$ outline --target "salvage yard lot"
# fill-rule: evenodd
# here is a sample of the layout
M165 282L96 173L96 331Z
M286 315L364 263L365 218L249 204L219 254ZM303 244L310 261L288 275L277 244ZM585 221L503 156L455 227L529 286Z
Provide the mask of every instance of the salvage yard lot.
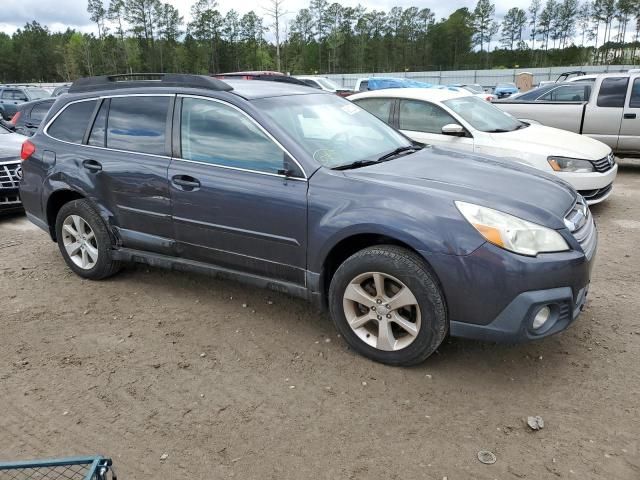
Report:
M283 479L515 479L576 478L639 479L640 475L640 161L622 161L612 198L593 209L601 239L587 308L569 331L536 343L512 346L450 339L425 363L415 368L393 368L376 364L348 350L327 318L303 302L274 293L197 275L130 266L117 277L98 283L80 279L65 266L55 244L22 217L0 219L0 375L0 450L3 460L99 453L112 457L122 478ZM542 415L546 428L532 433L524 422L528 415ZM494 465L482 465L477 458L478 450L491 450L498 459Z

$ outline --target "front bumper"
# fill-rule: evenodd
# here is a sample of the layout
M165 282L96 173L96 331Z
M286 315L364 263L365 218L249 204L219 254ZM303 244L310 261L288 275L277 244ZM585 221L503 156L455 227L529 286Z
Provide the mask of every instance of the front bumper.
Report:
M520 294L488 325L479 325L455 321L450 321L450 334L454 336L488 341L517 343L533 340L549 336L564 330L578 317L585 304L588 292L588 285L575 295L570 287L525 292ZM546 305L551 311L549 319L544 326L537 330L533 328L533 320L537 312Z
M558 172L557 176L572 185L585 199L590 206L603 201L611 194L613 187L613 183L617 175L618 169L618 165L614 164L612 168L605 172L581 173Z
M552 335L565 329L577 318L585 303L597 247L597 232L590 215L588 221L583 227L572 234L564 232L572 250L529 257L515 254L488 243L467 256L441 255L424 255L440 280L447 302L451 335L475 339L508 342L523 342ZM534 330L532 324L535 316L544 305L551 309L551 318L541 329Z
M22 211L23 209L19 194L19 185L20 177L16 173L20 166L20 162L12 161L4 162L0 161L0 213L6 213Z

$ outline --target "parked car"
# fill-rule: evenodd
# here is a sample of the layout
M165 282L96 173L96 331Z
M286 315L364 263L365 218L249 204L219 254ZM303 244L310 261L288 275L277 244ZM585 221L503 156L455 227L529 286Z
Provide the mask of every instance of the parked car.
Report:
M50 96L49 92L39 87L9 86L2 86L0 89L0 117L10 120L17 110L18 105L26 102L48 97Z
M369 90L368 85L368 78L360 78L356 80L356 82L355 86L353 90L357 93L358 92L367 91Z
M58 97L59 96L67 93L70 87L70 83L66 85L61 85L55 88L50 96L54 97Z
M519 91L517 87L514 83L503 83L495 86L493 94L499 99L506 98L514 94L517 94Z
M640 73L614 73L599 75L594 82L584 82L578 81L562 84L558 87L570 91L585 92L584 95L571 96L564 93L528 100L523 95L515 100L496 103L501 109L519 118L532 119L546 125L555 127L589 136L610 146L616 155L633 157L640 156Z
M364 108L418 142L500 157L512 161L523 163L556 176L569 183L591 204L599 203L610 195L617 172L617 167L610 147L600 142L566 131L519 121L478 97L463 93L437 89L396 89L366 92L350 96L349 100Z
M119 76L81 79L55 103L44 125L23 144L21 193L29 219L51 235L70 269L85 279L101 279L117 273L124 260L211 273L224 280L240 280L312 300L328 309L339 332L354 350L376 361L405 366L422 361L435 351L446 335L505 341L535 340L564 330L578 315L585 301L597 242L596 228L586 203L568 184L529 167L488 157L417 145L370 113L335 95L296 85L238 80L225 82L204 76L166 74L153 81L121 81Z
M32 136L35 132L40 124L55 101L55 98L44 98L46 99L36 100L31 102L27 102L19 105L17 111L12 118L10 122L16 132L26 136Z
M353 93L353 91L347 88L342 87L338 85L330 79L325 77L311 76L296 76L297 79L300 80L309 86L329 92L337 94L341 96L347 96Z
M454 84L453 87L457 87L469 92L477 97L490 102L496 100L497 96L491 93L486 92L482 86L478 84Z
M556 83L551 84L513 95L506 99L502 100L497 103L507 102L511 102L517 99L517 101L535 101L544 102L548 101L559 102L580 102L587 101L590 97L593 86L587 82L578 82Z
M20 155L22 144L26 137L14 132L0 124L0 214L19 212L23 210L19 195L18 187L21 176L21 160Z
M244 72L232 72L213 75L214 77L222 80L229 79L256 80L270 81L308 86L306 83L292 76L280 72L272 71L246 71Z

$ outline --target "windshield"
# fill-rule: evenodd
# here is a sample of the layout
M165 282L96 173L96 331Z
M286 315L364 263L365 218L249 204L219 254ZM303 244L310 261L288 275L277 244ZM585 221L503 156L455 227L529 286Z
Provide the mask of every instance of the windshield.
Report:
M463 87L466 90L472 93L479 94L484 93L484 91L480 85L467 85Z
M39 88L28 88L27 91L28 91L31 98L33 100L50 97L50 93L47 91L43 89Z
M335 83L329 79L325 78L316 78L315 80L319 83L326 88L334 90L341 88Z
M443 103L476 129L485 132L506 132L516 130L525 126L525 124L486 101L477 97L471 96L465 96L444 101Z
M285 131L312 157L323 166L333 168L367 160L377 160L380 156L399 148L412 146L410 141L373 115L354 104L337 96L328 94L307 94L275 97L255 100L254 104L281 128Z

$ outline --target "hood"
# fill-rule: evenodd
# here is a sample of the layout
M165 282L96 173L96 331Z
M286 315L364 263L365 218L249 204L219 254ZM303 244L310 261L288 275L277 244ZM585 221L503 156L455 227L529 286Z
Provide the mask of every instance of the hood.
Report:
M554 229L564 228L564 215L573 205L577 195L570 185L554 176L545 173L539 170L509 161L436 147L426 147L421 151L385 162L342 172L349 177L407 191L412 190L426 195L425 204L429 203L428 196L436 196L440 200L444 197L452 203L457 199L496 209ZM393 194L381 188L381 194Z
M510 132L491 134L491 138L502 148L510 148L519 152L526 151L534 154L553 155L590 160L598 160L604 158L611 152L611 148L603 143L586 136L564 130L534 124L528 127Z

